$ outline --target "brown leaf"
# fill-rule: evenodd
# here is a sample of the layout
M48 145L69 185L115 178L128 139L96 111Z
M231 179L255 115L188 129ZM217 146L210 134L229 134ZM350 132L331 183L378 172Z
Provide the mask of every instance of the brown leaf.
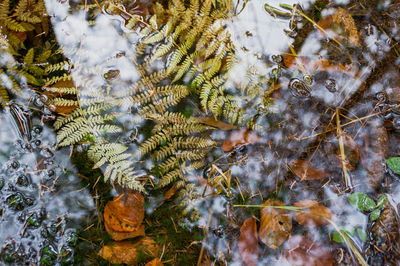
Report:
M228 151L232 150L235 146L237 146L241 144L245 144L244 145L256 143L261 140L261 138L257 136L257 134L247 129L242 129L232 132L228 140L225 141L222 146L222 150L224 151Z
M267 207L263 207L261 210L261 221L259 231L259 236L263 243L264 243L269 247L273 249L277 248L288 238L291 233L292 225L291 217L287 214L285 210L274 208ZM262 205L267 206L283 206L284 204L277 200L273 200L269 199Z
M15 32L13 35L18 38L21 42L22 44L27 38L27 33L25 32Z
M55 105L56 109L53 111L59 114L63 114L66 115L70 113L78 107L77 105L66 106L60 105ZM66 96L59 92L50 91L49 88L43 87L44 91L39 91L40 94L45 94L48 98L50 101L55 98L58 97L64 97ZM65 81L60 81L51 86L51 88L71 88L75 86L73 81L72 80L69 80Z
M240 229L240 234L238 242L238 246L241 258L249 266L258 265L258 241L257 230L256 219L253 217L249 217L251 218L246 219Z
M136 264L139 254L145 254L149 256L157 257L160 251L159 247L154 240L148 237L143 238L133 243L129 241L120 241L116 242L112 245L103 246L98 255L113 264Z
M306 237L300 235L296 235L291 237L285 245L285 250L284 255L286 260L288 261L289 265L303 266L319 266L321 265L326 266L333 265L333 257L330 251L326 248L320 246Z
M175 193L176 192L176 188L174 184L165 194L164 197L164 201L166 201L170 199Z
M143 196L139 193L130 193L126 195L122 194L115 198L114 200L107 203L104 210L104 217L106 229L112 236L117 237L118 240L121 240L121 237L125 236L128 238L145 234L144 233L144 229L141 224L144 218L144 200ZM126 233L130 234L119 234L113 232Z
M309 161L301 160L294 160L289 163L289 165L291 169L297 176L303 180L315 180L322 179L328 177L328 175L325 171L321 170L318 170L310 166L310 165Z
M302 200L295 203L294 202L294 206L299 207L310 207L308 208L302 209L302 212L297 212L295 218L298 223L302 225L312 225L321 226L329 223L325 218L331 219L332 215L331 211L326 207L320 204L316 201L305 199L307 200Z
M339 7L336 12L332 15L333 22L335 22L344 26L344 30L347 35L348 39L349 44L357 45L359 41L359 36L357 28L354 20L350 13L349 13L344 9L340 7Z
M222 130L229 130L236 129L239 127L231 124L230 124L217 120L213 117L195 117L196 120L200 123L204 124L218 128Z
M115 231L109 227L107 223L105 223L105 228L107 232L111 237L114 240L118 241L136 237L145 235L145 227L146 226L142 225L136 230L131 232L121 232Z
M371 124L367 129L367 133L364 134L364 145L361 150L361 162L364 167L367 171L367 183L370 187L375 189L380 187L384 176L385 170L385 158L387 158L389 146L389 140L387 131L384 126L376 126Z
M151 261L145 264L145 266L162 266L164 265L160 260L159 258L156 258Z

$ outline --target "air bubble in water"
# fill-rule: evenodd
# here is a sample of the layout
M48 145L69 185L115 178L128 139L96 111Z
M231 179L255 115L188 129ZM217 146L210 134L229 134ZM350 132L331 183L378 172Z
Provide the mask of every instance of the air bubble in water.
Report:
M327 79L325 82L325 86L328 90L329 91L333 93L334 92L336 92L336 81L333 79Z
M272 57L271 57L273 62L278 63L284 62L283 61L283 57L280 55L272 55Z
M289 84L289 88L294 96L307 97L309 97L311 94L311 90L309 86L304 82L296 78L294 78L290 80Z
M384 103L386 103L388 100L388 96L386 92L382 91L383 92L378 92L375 96L378 101Z
M56 110L56 106L52 104L50 105L49 106L48 104L47 109L53 112L57 111Z
M44 105L48 100L48 96L44 94L42 94L42 96L41 94L39 98L40 100Z
M393 126L396 130L400 130L400 116L396 116L393 120Z

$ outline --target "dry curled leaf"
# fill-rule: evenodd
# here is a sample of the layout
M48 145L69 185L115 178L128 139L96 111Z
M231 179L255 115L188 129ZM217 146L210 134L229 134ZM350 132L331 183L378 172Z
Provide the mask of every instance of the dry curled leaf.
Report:
M328 221L325 219L331 219L332 215L331 211L326 207L320 204L316 201L305 199L307 200L302 200L295 203L294 202L294 206L299 207L308 207L303 209L302 210L301 212L297 212L295 218L298 223L302 225L313 225L320 226L328 224Z
M280 209L268 207L262 207L261 210L261 221L259 231L259 236L263 243L264 243L269 247L273 249L277 248L288 238L291 233L292 227L292 222L291 218L284 209ZM284 204L277 200L273 200L269 199L262 205L267 206L283 206Z
M223 143L222 148L223 151L229 151L231 150L235 147L242 144L245 145L249 144L253 144L259 142L262 138L258 137L256 133L251 131L252 130L245 129L241 129L236 131L232 132L228 139Z
M289 165L292 171L302 180L315 180L322 179L328 177L328 175L325 171L316 169L310 166L310 165L309 161L301 160L294 160L289 163Z
M326 248L320 246L316 243L305 237L300 235L295 235L290 238L285 245L285 250L284 255L286 260L288 261L289 265L303 266L319 266L321 265L326 266L333 265L333 257L330 251Z
M240 229L240 234L238 242L238 247L242 260L249 266L258 265L258 244L257 227L256 220L253 216L244 221Z
M107 203L104 210L104 214L105 226L108 233L112 236L116 237L115 240L120 240L137 236L144 235L144 227L142 226L142 222L144 218L144 200L143 196L139 193L130 193L126 195L122 194L115 198L114 200Z
M116 242L112 245L103 246L98 255L113 264L126 264L131 265L136 264L139 254L145 254L149 256L156 257L159 255L160 248L159 247L154 240L148 237L143 238L133 243L129 241L124 241Z

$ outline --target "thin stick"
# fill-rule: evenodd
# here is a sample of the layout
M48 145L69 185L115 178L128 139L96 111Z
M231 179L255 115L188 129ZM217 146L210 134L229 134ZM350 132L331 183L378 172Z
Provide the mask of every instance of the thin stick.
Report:
M344 145L342 132L340 122L340 118L339 109L336 109L336 113L337 131L337 136L339 143L339 147L340 149L342 166L345 179L345 181L346 189L350 187L351 187L351 180L348 174L345 160L346 160L344 149Z
M208 229L210 225L211 220L213 212L211 208L209 210L209 217L207 222L207 226L206 226L202 243L202 245L199 256L197 264L197 266L200 266L202 257L204 252L204 244L208 234Z

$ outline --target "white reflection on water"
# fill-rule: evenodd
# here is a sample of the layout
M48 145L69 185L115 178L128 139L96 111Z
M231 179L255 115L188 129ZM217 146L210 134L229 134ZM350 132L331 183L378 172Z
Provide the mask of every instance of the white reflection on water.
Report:
M311 100L293 97L287 85L281 89L282 96L276 99L272 109L278 118L279 126L272 124L265 118L260 124L261 128L256 132L261 136L264 147L258 148L249 147L246 153L247 158L229 168L233 176L238 178L246 192L255 197L258 192L265 200L275 191L277 179L290 187L290 191L285 191L283 197L286 204L293 204L296 200L308 198L318 200L315 192L322 193L327 205L335 216L334 221L340 225L366 227L367 219L366 215L356 211L348 204L345 195L338 196L338 188L332 183L342 179L340 171L336 170L330 177L334 181L321 190L322 182L317 189L312 187L295 181L290 183L282 180L288 176L287 162L299 158L312 142L310 138L300 142L296 140L315 134L321 133L323 126L319 119L322 115L317 105L312 105ZM134 57L134 45L138 40L134 33L121 29L121 21L108 15L99 15L94 25L89 27L83 11L72 14L68 13L68 5L50 1L46 2L60 45L67 49L77 49L77 53L69 53L68 58L84 67L71 70L75 82L83 90L93 90L106 85L102 75L110 69L120 69L119 83L112 84L121 90L141 77L129 57ZM289 20L274 19L264 11L265 1L250 1L241 14L226 22L237 50L236 55L239 61L229 73L230 78L226 85L233 91L245 78L246 74L251 67L264 76L269 74L274 66L267 60L271 55L286 53L293 40L282 31L288 27ZM322 81L313 81L311 95L313 100L320 99L324 105L325 110L330 111L345 103L365 82L375 62L388 51L387 39L374 28L373 33L365 39L370 53L362 55L369 61L369 65L359 64L346 71L337 71L337 69L327 69L328 76L336 81L337 92L329 92ZM309 61L328 56L331 52L321 43L323 39L318 31L314 30L308 36L298 53L299 59L306 58L302 63L305 69L301 71L287 71L280 81L288 83L291 78L302 78L315 70L315 66L307 65ZM211 227L218 227L230 207L225 195L221 195L203 199L197 207L202 215L198 224L206 227L211 208L213 215ZM218 238L210 234L206 245L213 255L222 259L227 252L231 236ZM278 265L285 265L284 259L266 255L259 264ZM371 85L370 95L381 90L383 84L387 85L384 78ZM315 240L326 239L332 229L327 229L321 237L321 232L309 230L309 234L315 236ZM396 204L400 201L399 185L394 184L391 197ZM221 143L229 137L228 132L214 132L213 137ZM363 106L355 105L348 110L350 114L357 114L364 108L370 110L371 106ZM333 163L315 156L315 160L320 168ZM108 59L122 51L126 53L126 57L113 61ZM233 265L240 264L239 253L235 251L232 255ZM81 83L81 76L91 75L91 84ZM217 151L209 158L229 156ZM125 124L132 117L122 116L119 120ZM302 4L305 9L314 2L305 0ZM196 181L201 172L196 172L189 179ZM149 169L154 165L149 159L144 168ZM139 127L141 122L138 117L136 126L133 122L130 127ZM284 1L290 5L299 1ZM138 135L139 142L143 140L143 136ZM345 5L348 1L336 1Z

